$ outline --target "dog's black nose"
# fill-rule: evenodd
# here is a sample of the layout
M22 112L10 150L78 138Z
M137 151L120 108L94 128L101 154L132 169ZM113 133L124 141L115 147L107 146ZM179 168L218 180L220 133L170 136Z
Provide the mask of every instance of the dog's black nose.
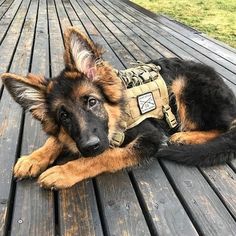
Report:
M82 154L86 155L85 156L89 155L93 155L93 152L95 152L99 149L100 145L100 139L96 136L90 136L88 140L81 145L81 150Z

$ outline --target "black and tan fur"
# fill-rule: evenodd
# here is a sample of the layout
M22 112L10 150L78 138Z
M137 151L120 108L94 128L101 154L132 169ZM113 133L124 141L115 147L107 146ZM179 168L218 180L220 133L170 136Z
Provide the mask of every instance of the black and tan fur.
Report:
M6 73L1 76L6 87L15 100L25 109L30 111L34 117L40 121L44 130L49 136L44 146L30 154L19 159L14 168L14 174L16 178L36 177L40 175L38 181L41 186L48 188L67 188L82 180L93 177L105 172L113 172L137 165L154 157L163 157L187 164L204 165L224 162L236 156L236 133L235 129L236 109L236 99L232 92L212 68L202 64L175 58L169 59L162 59L152 62L161 66L161 73L168 86L170 94L170 103L172 110L178 118L179 126L176 130L170 130L165 120L147 119L135 127L125 132L125 140L121 147L110 147L110 142L114 133L121 131L125 114L124 110L126 102L125 89L121 81L108 63L104 61L95 62L102 56L102 50L83 34L76 29L70 27L65 34L65 52L64 56L65 68L57 77L50 79L30 74L26 77ZM56 159L63 150L68 150L78 156L78 158L63 165L58 165L47 169Z

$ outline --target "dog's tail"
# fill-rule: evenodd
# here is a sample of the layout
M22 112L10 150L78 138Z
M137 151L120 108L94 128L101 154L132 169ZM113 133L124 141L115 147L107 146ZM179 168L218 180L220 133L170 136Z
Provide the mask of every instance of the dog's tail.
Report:
M216 138L208 142L203 144L187 145L171 145L162 149L157 152L157 158L164 158L170 160L187 165L206 166L221 164L236 158L236 127L234 124L230 130Z

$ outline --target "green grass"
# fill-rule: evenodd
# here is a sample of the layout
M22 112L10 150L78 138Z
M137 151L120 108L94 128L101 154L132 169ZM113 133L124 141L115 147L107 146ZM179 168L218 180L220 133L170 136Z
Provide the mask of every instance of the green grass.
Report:
M206 34L214 38L224 42L235 48L236 48L236 0L176 0L131 0L134 2L153 12L167 15L173 18Z

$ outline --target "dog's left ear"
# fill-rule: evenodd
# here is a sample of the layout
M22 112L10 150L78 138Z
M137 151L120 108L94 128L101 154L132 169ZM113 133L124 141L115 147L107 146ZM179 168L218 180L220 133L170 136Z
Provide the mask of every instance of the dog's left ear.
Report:
M45 97L47 86L47 82L44 77L34 75L30 74L29 73L27 77L25 77L10 73L5 73L1 75L1 78L4 84L11 95L16 102L20 104L23 108L30 111L35 118L41 121L42 121L45 115L46 110L45 105Z
M97 59L101 58L102 53L102 49L98 46L92 41L84 34L75 28L71 27L66 30L64 34L65 42L65 48L64 59L66 68L72 70L76 69L81 72L85 74L88 78L93 79L95 71L95 64Z

